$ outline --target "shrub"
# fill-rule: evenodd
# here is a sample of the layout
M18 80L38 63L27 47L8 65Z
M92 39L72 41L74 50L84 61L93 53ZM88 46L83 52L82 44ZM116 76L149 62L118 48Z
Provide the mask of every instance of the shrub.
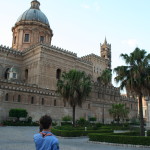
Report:
M19 120L20 117L25 117L23 118L27 117L27 113L28 114L26 110L24 109L11 109L9 112L9 117L15 117Z
M57 126L57 122L52 122L52 126Z
M131 132L119 133L112 133L115 135L119 135L132 136L140 136L140 132L132 131Z
M96 121L97 120L96 117L91 117L90 116L89 121Z
M30 123L32 122L32 117L28 117L27 122Z
M60 127L57 127L52 129L53 134L58 135L56 136L70 137L85 136L86 136L90 133L111 133L114 131L110 130L90 130L84 131L86 130L81 130L74 128L73 130L73 127L71 127L67 129L67 126L66 128L62 127L64 128Z
M63 121L65 122L61 122L61 126L70 126L68 125L72 126L72 122L70 121Z
M81 131L76 130L72 131L68 130L60 130L52 128L52 130L51 130L54 135L65 137L77 137L83 135L83 132Z
M89 124L90 123L83 118L80 118L80 119L76 121L77 126L88 126Z
M72 117L68 115L69 116L64 116L62 119L62 121L71 121L72 119Z
M10 126L38 126L40 125L36 122L31 122L31 123L24 121L12 122L14 121L3 121L3 125Z
M89 135L89 140L92 141L106 142L113 143L127 144L140 145L150 145L150 137L133 136L118 135L104 134L92 133L90 134Z

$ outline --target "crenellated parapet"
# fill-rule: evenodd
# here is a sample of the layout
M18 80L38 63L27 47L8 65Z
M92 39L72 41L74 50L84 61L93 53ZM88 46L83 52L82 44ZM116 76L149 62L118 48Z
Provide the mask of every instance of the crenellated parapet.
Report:
M81 59L91 61L91 59L97 59L95 60L106 62L106 59L103 58L99 56L92 53L91 54L83 56L82 58L81 56Z
M45 49L50 51L54 51L63 54L61 53L65 54L70 55L74 57L77 57L77 54L62 48L54 46L55 45L50 46L47 44L39 43L34 45L33 45L30 47L24 50L23 53L24 55L27 51L28 52L35 48L39 46Z
M77 60L83 63L85 63L91 65L92 65L92 62L88 61L78 57Z
M137 99L136 99L132 97L121 95L120 98L122 101L129 101L134 102L132 101L138 102Z
M12 48L1 45L0 46L0 52L3 52L8 54L6 55L11 54L17 56L22 56L22 52L18 50L12 49Z

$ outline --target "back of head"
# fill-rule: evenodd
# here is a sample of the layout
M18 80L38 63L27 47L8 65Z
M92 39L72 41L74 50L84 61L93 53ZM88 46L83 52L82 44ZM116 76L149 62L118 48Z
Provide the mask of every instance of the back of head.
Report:
M52 118L50 116L46 115L45 115L41 117L40 120L40 127L43 129L49 129L52 124Z

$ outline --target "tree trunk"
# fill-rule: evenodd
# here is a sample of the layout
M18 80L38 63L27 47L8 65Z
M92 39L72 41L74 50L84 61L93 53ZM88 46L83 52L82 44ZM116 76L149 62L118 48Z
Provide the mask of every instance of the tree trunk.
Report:
M75 104L73 107L73 127L75 127Z
M120 118L121 117L117 116L117 124L119 125Z
M142 98L142 94L140 94L139 97L139 112L140 126L140 135L143 136L144 136L144 125L143 112Z

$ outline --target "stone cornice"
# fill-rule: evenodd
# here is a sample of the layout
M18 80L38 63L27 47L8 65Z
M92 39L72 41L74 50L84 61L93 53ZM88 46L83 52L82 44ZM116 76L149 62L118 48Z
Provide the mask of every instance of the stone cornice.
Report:
M50 26L40 22L36 21L20 21L22 22L17 22L13 28L12 26L12 32L16 27L21 26L29 25L33 26L33 25L42 27L51 31L52 32L52 30L50 28Z
M36 85L31 84L27 84L19 82L13 82L6 80L2 80L1 78L0 83L0 89L2 89L14 91L29 93L33 94L37 94L51 96L58 96L58 93L57 95L56 91L51 90L42 88L40 88Z

